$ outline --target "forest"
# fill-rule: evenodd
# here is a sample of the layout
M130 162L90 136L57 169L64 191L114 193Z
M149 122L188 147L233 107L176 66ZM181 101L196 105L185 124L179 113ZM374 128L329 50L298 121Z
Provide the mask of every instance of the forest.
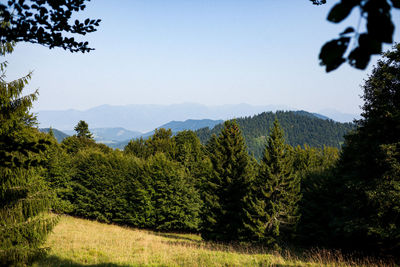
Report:
M265 146L267 142L267 138L275 120L278 120L284 132L285 141L290 145L294 147L307 145L313 147L323 148L325 146L340 148L344 141L344 136L354 129L353 123L341 123L328 119L317 118L314 114L304 111L278 111L276 112L264 112L257 115L241 118L237 118L236 121L242 132L246 146L250 154L254 156L258 160L262 158ZM225 125L219 124L212 129L206 128L199 129L195 131L202 144L206 144L214 133L218 135Z
M243 248L263 248L274 254L283 251L311 251L315 248L339 252L352 257L374 257L400 265L400 44L395 44L392 49L384 53L362 85L363 95L362 118L351 124L340 126L328 121L320 124L300 119L295 123L290 122L295 114L288 112L264 113L254 117L227 121L211 130L183 131L174 134L169 129L157 129L149 139L131 140L122 151L95 142L86 122L82 120L75 125L76 134L58 142L51 130L47 133L40 132L32 108L38 97L38 90L27 94L25 90L32 76L32 72L16 80L8 81L6 73L8 62L0 62L0 266L28 266L47 256L50 249L44 244L64 215L95 225L100 222L114 226L123 226L126 231L135 228L165 236L172 233L191 234L207 244L214 246L212 252L221 252L217 246L239 246ZM74 12L85 9L85 0L73 1L12 0L0 5L0 54L4 56L12 52L17 42L37 43L51 48L58 47L74 52L89 52L93 50L88 43L75 40L70 34L84 35L95 31L101 20L95 19L77 20L71 25L70 20ZM328 42L321 48L320 61L331 72L345 62L359 69L366 68L372 55L382 53L382 43L393 43L394 26L390 15L391 9L400 9L399 1L367 1L340 1L329 13L328 20L337 23L345 19L353 8L361 8L367 23L366 32L361 34L350 26L338 38ZM307 136L303 128L310 128L324 135ZM351 38L357 38L358 43L346 54ZM319 5L327 1L311 1ZM74 265L67 261L63 265Z
M220 242L261 245L277 251L289 245L304 248L321 247L384 257L398 257L400 250L399 228L400 166L400 106L399 84L400 78L400 44L385 54L364 85L363 119L356 121L356 128L347 134L343 146L332 147L313 145L293 146L285 139L286 135L281 125L290 114L278 112L268 132L264 129L266 137L262 157L258 160L248 152L244 137L259 129L253 127L243 133L240 126L245 124L246 120L231 120L214 129L204 145L194 131L182 131L173 136L171 130L157 129L151 138L131 140L124 150L115 150L94 141L86 121L79 121L75 128L76 134L58 143L51 130L48 134L39 132L35 125L35 117L29 111L38 93L22 96L22 91L29 79L29 75L11 83L1 82L1 168L0 261L4 266L17 262L31 262L47 252L40 247L50 229L57 223L58 214L66 214L102 222L160 231L199 233L204 240ZM260 114L259 121L265 116L274 117L271 113Z

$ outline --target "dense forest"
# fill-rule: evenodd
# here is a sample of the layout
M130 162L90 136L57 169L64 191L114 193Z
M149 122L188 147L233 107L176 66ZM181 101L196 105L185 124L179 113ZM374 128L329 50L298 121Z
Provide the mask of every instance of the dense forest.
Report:
M312 247L340 249L346 252L357 252L399 259L400 247L400 44L394 50L386 53L364 85L363 118L353 125L341 124L288 112L264 113L254 117L228 121L210 131L182 131L173 136L171 130L159 129L148 139L131 140L124 150L115 150L95 142L86 121L79 121L75 128L76 134L58 143L53 132L42 133L35 127L36 119L29 111L37 97L37 92L25 96L22 92L31 75L12 82L6 82L2 74L0 97L0 265L14 265L30 263L46 252L42 245L48 233L57 222L57 214L67 214L99 221L162 231L196 232L205 240L258 245L276 250L291 246L301 249ZM253 144L247 140L261 138L262 152L252 153L260 156L258 161L248 150ZM322 138L326 133L331 146L325 146ZM344 138L343 148L339 151L341 136L351 130Z
M285 138L288 144L292 146L302 146L306 145L314 147L322 147L327 146L340 148L344 141L344 136L354 129L354 124L350 123L342 123L327 119L320 118L313 114L303 111L277 111L276 113L272 112L266 112L249 117L240 118L236 119L239 126L242 131L249 153L254 155L259 160L262 156L269 132L276 118L285 132ZM224 126L220 124L211 129L203 128L195 131L200 140L204 144L210 139L213 134L218 135Z

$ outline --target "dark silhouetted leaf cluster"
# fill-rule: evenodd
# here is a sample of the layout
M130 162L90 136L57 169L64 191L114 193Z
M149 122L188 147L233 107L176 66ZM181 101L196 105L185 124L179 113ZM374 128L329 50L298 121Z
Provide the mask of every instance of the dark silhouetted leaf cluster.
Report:
M337 69L340 65L347 61L352 66L359 69L365 69L370 61L371 55L382 53L382 44L386 43L388 44L393 43L393 36L395 27L391 15L392 9L400 9L400 1L396 0L342 0L333 6L328 15L327 20L336 23L340 23L350 15L353 10L360 10L360 20L363 19L366 21L366 32L360 34L358 28L348 27L341 33L339 38L327 42L321 49L319 56L321 65L325 66L327 72ZM321 1L311 0L316 5L323 4L327 1ZM352 40L355 44L354 48L349 48Z
M88 0L32 0L28 1L22 0L8 0L6 4L0 3L0 19L2 23L2 27L0 27L0 42L4 43L9 42L19 42L21 41L40 44L50 48L59 47L72 52L88 52L94 49L87 46L89 42L78 42L73 36L74 34L83 35L96 31L96 27L99 26L100 19L87 19L82 22L78 20L71 22L74 13L84 10L86 6L85 3Z

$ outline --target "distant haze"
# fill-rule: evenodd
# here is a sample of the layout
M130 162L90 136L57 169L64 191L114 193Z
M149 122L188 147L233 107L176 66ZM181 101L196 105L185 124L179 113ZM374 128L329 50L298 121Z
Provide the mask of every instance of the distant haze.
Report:
M41 128L51 127L63 130L72 130L79 120L84 120L88 123L90 128L122 127L133 131L146 132L151 131L155 128L172 121L182 121L190 119L201 119L224 120L241 117L255 115L265 111L288 110L296 110L283 105L268 105L262 106L245 104L210 106L194 103L182 103L184 104L160 105L129 105L119 106L103 105L82 111L76 110L61 110L53 111L49 110L37 111L38 118ZM332 110L325 110L328 112L317 112L334 120L345 122L351 121L359 116L352 114L345 114Z

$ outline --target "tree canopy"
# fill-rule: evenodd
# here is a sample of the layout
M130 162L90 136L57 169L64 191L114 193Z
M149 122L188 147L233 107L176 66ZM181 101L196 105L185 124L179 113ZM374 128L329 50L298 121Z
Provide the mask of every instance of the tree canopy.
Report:
M2 63L0 75L0 265L4 266L15 265L25 265L42 255L45 250L42 246L46 236L56 222L55 217L49 217L47 213L50 209L50 193L42 176L39 168L42 158L42 154L49 142L42 134L32 127L37 119L29 112L37 96L37 92L24 96L22 92L31 75L9 82L5 81L5 68L6 64ZM12 51L10 44L1 46L2 53Z
M81 120L77 124L74 129L77 133L77 137L84 138L93 139L93 135L90 131L88 125L85 121Z

